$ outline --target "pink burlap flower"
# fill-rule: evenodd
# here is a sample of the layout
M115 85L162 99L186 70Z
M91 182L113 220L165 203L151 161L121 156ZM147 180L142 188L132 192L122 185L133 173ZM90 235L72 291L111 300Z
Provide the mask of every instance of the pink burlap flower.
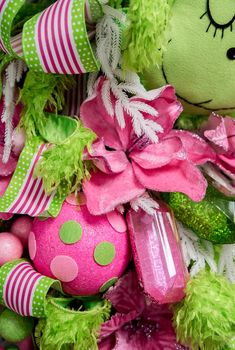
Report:
M105 297L110 300L117 313L108 321L101 326L99 350L109 350L113 349L118 350L161 350L165 349L172 350L184 350L186 348L177 343L175 333L171 323L172 315L167 305L159 305L152 303L146 299L139 286L136 275L134 271L131 271L120 279L115 287L106 293Z
M235 180L235 120L230 117L224 117L214 114L212 114L209 118L207 123L204 124L202 129L206 138L215 151L216 155L215 164L228 176L233 180Z
M144 135L137 137L133 129L131 116L124 112L125 128L121 129L115 117L109 115L104 105L102 97L102 87L106 79L102 76L97 83L95 93L81 105L81 118L85 126L93 130L99 138L92 146L92 150L88 151L84 158L93 160L98 170L92 173L89 181L84 182L83 189L86 196L88 208L92 214L97 215L109 212L117 206L128 202L144 193L146 189L163 192L183 192L195 201L200 201L205 194L207 183L197 166L209 160L214 160L214 153L205 141L198 136L189 132L172 130L174 123L182 111L182 107L176 98L173 87L167 86L160 89L150 91L143 97L134 97L130 99L130 103L144 104L157 111L156 118L147 112L143 112L144 118L157 122L160 130L157 134L159 142L153 143ZM112 94L109 101L115 106L115 98Z

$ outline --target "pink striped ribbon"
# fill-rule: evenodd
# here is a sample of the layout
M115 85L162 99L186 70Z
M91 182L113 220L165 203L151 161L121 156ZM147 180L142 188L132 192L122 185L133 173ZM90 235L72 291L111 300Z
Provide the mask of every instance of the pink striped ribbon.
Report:
M9 2L9 0L0 0L0 22L2 21L2 17L5 10ZM6 47L2 38L2 34L0 31L0 49L7 53L8 53L8 51Z
M50 6L47 10L43 12L38 21L36 30L38 39L37 42L37 49L41 63L45 72L65 74L75 74L85 72L79 56L73 39L71 18L72 4L72 0L67 0L63 1L59 0L54 4Z
M66 95L66 105L65 114L73 117L75 116L79 116L80 114L80 107L84 100L86 99L87 95L87 75L85 74L83 75L76 75L76 83L71 90L68 91Z
M48 196L45 192L43 186L43 181L39 178L34 179L33 175L35 167L39 160L43 152L46 148L45 144L41 144L37 152L34 156L31 162L27 175L18 195L15 200L10 206L7 211L9 213L27 214L31 216L36 216L40 214L48 209L55 194L55 192Z
M32 307L34 295L34 292L39 282L43 277L43 276L36 272L28 262L22 262L13 268L7 277L4 285L3 296L4 301L6 306L17 313L23 316L33 316Z

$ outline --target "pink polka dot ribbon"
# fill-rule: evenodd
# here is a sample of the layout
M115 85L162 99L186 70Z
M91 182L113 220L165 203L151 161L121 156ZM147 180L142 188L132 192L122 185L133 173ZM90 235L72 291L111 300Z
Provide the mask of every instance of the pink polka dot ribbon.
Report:
M4 52L14 56L23 58L26 62L28 67L35 71L40 72L63 74L76 74L97 71L99 67L89 40L94 36L95 30L94 24L102 15L102 8L98 0L58 0L42 12L34 16L24 24L22 33L12 37L11 34L13 28L14 20L22 6L25 5L25 0L0 0L0 47Z
M60 283L55 280L42 275L35 271L31 264L27 260L21 259L6 264L1 267L0 274L0 303L17 313L23 316L31 316L40 318L45 316L45 300L49 290L52 287L61 290Z

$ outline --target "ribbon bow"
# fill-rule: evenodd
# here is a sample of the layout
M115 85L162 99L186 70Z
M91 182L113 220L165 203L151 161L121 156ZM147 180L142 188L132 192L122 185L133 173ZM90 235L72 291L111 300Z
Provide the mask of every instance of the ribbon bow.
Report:
M61 74L76 74L97 71L99 67L98 63L94 55L90 42L90 38L94 32L94 24L102 15L102 8L97 0L58 0L42 12L35 15L24 24L22 32L12 37L11 34L14 28L14 22L16 17L26 1L24 0L0 0L0 47L5 53L14 57L23 59L29 68L37 72L41 72Z

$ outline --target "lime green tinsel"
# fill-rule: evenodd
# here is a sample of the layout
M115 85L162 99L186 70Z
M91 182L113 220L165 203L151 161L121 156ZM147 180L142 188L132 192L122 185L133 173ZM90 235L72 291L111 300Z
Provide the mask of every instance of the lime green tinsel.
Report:
M176 329L178 340L182 343L187 345L193 350L217 350L234 349L231 343L235 335L235 286L231 284L222 276L217 275L209 271L203 270L197 276L189 281L187 285L185 299L181 302L173 306L174 312L174 324Z
M166 32L168 25L172 5L174 1L160 0L131 0L128 12L128 18L130 22L130 25L124 35L125 39L123 59L123 64L125 69L131 70L139 72L143 72L144 70L161 63L162 57L162 53L165 49L167 39Z
M62 306L63 303L58 303L56 299L51 299L47 300L46 313L46 318L40 319L35 331L36 339L40 350L93 350L98 349L97 340L101 324L107 320L110 315L111 305L107 300L99 302L92 308L86 311L75 311Z
M65 100L64 101L65 90L69 89L74 83L74 78L71 76L61 75L57 75L42 73L37 73L30 70L27 74L24 84L23 88L20 94L20 101L23 103L24 107L21 120L21 124L25 129L28 137L38 135L40 135L41 130L46 120L46 116L44 112L45 108L48 108L57 113L57 111L62 110Z
M83 160L83 152L86 147L91 147L92 142L95 140L96 136L91 130L84 127L80 121L76 121L70 118L67 118L67 122L71 121L76 123L76 128L74 132L60 143L47 149L42 155L42 157L35 169L34 176L42 178L45 191L49 193L56 189L65 193L68 194L77 190L83 179L89 176L90 163ZM58 115L58 120L61 118Z

